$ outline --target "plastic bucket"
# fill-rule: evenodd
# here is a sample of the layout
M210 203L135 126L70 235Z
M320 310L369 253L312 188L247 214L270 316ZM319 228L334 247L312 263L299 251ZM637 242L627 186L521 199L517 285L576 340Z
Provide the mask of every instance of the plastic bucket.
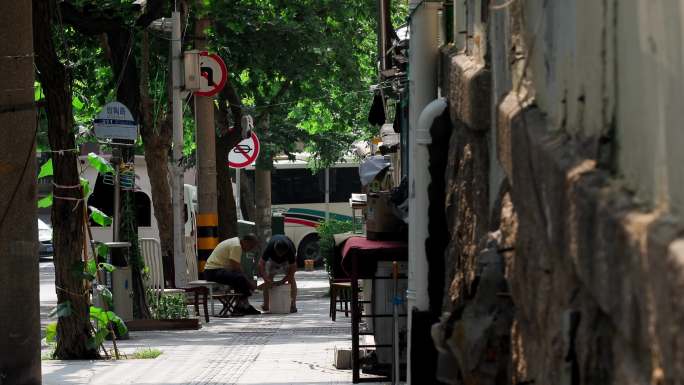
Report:
M275 314L285 314L290 312L291 299L290 296L290 285L288 284L281 285L272 287L270 291L269 306L270 313Z

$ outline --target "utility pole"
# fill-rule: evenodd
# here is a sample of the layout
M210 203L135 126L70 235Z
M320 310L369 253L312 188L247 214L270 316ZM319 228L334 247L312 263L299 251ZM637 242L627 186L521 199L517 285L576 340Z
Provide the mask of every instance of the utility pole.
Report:
M196 134L197 148L198 182L198 202L199 206L197 218L198 236L198 271L203 272L206 261L213 250L218 244L217 185L216 179L217 175L216 166L215 143L216 137L214 119L214 105L212 97L199 96L195 95L195 110L197 129ZM206 50L206 30L211 23L207 18L197 20L195 33L196 37L195 45L198 50ZM198 0L198 5L202 8L202 1Z
M1 384L36 385L41 383L39 290L37 245L36 166L35 141L36 129L36 113L34 103L34 58L31 1L5 2L0 18L0 76L1 80L0 104L0 201L0 291L3 295L0 299L0 379Z
M184 287L187 282L184 242L184 226L185 222L183 217L184 191L183 168L181 164L183 153L183 109L181 97L181 62L182 58L180 14L176 8L172 14L172 30L171 47L172 69L172 98L173 146L171 172L172 178L173 237L175 283L177 287Z

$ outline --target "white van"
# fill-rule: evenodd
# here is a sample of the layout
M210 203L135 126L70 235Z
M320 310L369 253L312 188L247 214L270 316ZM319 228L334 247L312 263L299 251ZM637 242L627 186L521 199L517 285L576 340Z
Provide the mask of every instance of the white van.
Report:
M136 216L138 224L138 238L152 238L159 239L159 232L152 202L151 186L144 156L135 155L135 186ZM86 156L81 156L79 160L83 178L87 179L90 185L91 193L88 199L88 205L98 209L111 217L113 213L114 191L113 186L105 182L105 178L92 167L90 167ZM185 236L195 235L195 220L197 208L197 190L195 186L185 184L184 189L184 201L187 213L187 217L185 225ZM94 240L104 242L108 242L113 239L112 226L102 227L91 221L91 228ZM100 155L109 161L110 155Z

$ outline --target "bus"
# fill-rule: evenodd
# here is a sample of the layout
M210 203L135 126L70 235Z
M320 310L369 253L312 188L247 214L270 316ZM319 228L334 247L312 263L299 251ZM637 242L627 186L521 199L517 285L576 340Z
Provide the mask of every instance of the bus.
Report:
M352 193L361 193L361 185L359 175L359 162L349 158L339 161L329 168L313 173L308 164L307 154L297 153L294 160L279 156L274 161L271 177L271 201L273 214L284 216L284 234L291 239L296 246L298 264L303 265L305 259L313 259L319 266L322 262L318 245L319 238L316 229L326 218L342 221L352 221L352 213L349 201ZM254 165L246 169L247 179L254 187ZM326 195L326 184L329 188Z

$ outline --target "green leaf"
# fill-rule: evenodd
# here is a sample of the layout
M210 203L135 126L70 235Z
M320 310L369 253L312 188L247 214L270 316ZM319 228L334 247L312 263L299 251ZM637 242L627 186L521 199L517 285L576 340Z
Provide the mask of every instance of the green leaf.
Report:
M90 194L90 182L86 179L81 177L80 180L81 185L83 189L84 195L86 197L88 197Z
M107 311L107 316L110 321L116 326L118 334L121 335L125 335L128 331L127 327L124 321L117 315L113 312L111 311Z
M89 206L89 207L91 211L90 218L100 226L105 227L107 227L111 225L112 221L112 219L107 215L98 209L92 206Z
M59 318L60 317L69 317L72 313L72 309L71 302L69 301L64 301L66 302L59 303L48 315L49 318L52 318L56 316Z
M106 326L109 321L109 320L106 313L102 308L94 306L91 306L89 310L90 319L95 320L99 329L105 328L106 330Z
M39 101L41 100L43 96L41 83L37 81L35 82L34 83L34 99L35 101Z
M71 267L70 271L73 276L78 279L83 279L88 281L92 281L96 278L94 274L92 274L86 270L86 266L87 267L83 261L76 261Z
M53 175L53 164L52 159L50 159L42 165L39 172L38 179Z
M97 284L95 287L96 290L100 295L105 302L109 307L113 306L113 296L111 291L105 286L101 284Z
M50 194L43 198L39 200L37 204L38 206L38 208L44 208L51 207L53 203L53 195L51 192Z
M99 258L106 259L107 256L109 252L109 248L106 244L102 243L98 243L96 251Z
M79 112L83 110L84 106L84 104L80 99L78 96L73 96L72 99L72 108L76 111L74 112Z
M89 164L99 172L104 174L105 173L113 173L114 169L108 161L92 152L88 154L88 160Z
M108 263L100 263L99 265L99 269L103 270L110 273L117 269L116 268L116 267Z
M108 329L106 328L101 328L96 331L95 335L94 335L88 339L87 344L87 348L97 350L102 344L105 340L106 336L110 333Z
M47 324L46 328L45 339L47 343L52 343L56 342L57 330L57 322L53 322L48 324Z
M97 265L95 260L93 259L89 259L86 265L86 272L91 275L96 276L97 272Z

